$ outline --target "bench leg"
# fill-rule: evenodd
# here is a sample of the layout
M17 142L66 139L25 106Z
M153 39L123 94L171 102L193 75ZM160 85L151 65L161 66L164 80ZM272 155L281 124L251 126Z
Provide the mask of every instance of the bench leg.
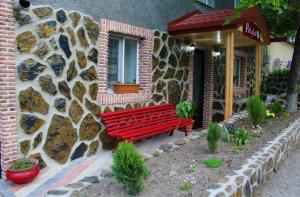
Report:
M188 136L188 133L185 126L183 129L185 133L185 136Z
M169 136L173 136L173 132L175 131L171 131L169 134Z
M115 151L118 147L118 140L116 138L114 141L114 149Z

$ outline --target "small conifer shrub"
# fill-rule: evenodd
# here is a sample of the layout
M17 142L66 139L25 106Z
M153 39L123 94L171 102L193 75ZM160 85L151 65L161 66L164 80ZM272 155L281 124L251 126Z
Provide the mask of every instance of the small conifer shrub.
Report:
M219 139L220 139L221 133L221 129L218 124L219 123L213 122L211 123L210 124L208 130L207 138L209 150L214 154L216 152L217 148L217 144Z
M247 103L247 107L246 109L248 113L249 118L253 125L256 126L260 124L264 121L266 114L266 109L264 104L258 96L253 96L249 98L248 97Z
M273 113L277 116L283 112L284 111L282 106L279 101L275 101L271 106L270 112Z
M133 144L126 141L125 142L119 143L119 145L116 151L114 152L113 157L113 164L111 168L115 174L116 180L125 185L127 193L130 195L135 195L141 191L144 187L144 180L148 177L149 173L148 167L144 164L144 161L139 153Z

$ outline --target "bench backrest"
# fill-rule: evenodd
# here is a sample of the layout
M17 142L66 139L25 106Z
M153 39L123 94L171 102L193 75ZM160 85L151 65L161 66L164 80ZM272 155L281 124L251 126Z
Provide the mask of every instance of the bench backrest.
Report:
M135 109L129 109L116 112L101 113L100 116L107 129L108 133L115 132L120 132L125 131L129 129L135 129L147 126L151 126L151 124L156 124L160 122L168 121L176 118L176 109L175 105L171 104L162 104L164 105L159 105L139 108Z

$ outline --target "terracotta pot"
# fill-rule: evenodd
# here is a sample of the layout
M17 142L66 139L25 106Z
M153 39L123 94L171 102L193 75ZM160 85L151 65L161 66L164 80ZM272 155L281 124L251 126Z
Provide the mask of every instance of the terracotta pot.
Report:
M138 93L139 91L139 86L141 85L137 84L116 84L112 85L114 86L114 92L118 94L131 93Z
M186 125L186 130L187 132L191 132L193 128L194 120L193 120L192 124L187 126Z
M30 168L18 170L13 170L9 168L6 172L6 175L7 179L17 184L25 184L30 182L39 174L40 170L38 163L38 160L33 159L29 160L32 161L34 164L34 166Z

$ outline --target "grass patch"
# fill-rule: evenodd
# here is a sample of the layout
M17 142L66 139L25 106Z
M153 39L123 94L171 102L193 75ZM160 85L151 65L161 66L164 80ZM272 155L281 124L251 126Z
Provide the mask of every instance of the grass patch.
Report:
M223 162L221 160L217 159L206 159L208 160L204 160L203 163L204 164L208 167L211 168L218 168L222 166L223 166Z
M186 182L182 183L180 185L180 190L183 191L190 191L188 190L192 189L192 183Z
M189 173L192 173L196 171L196 168L193 166L189 167L186 171Z

